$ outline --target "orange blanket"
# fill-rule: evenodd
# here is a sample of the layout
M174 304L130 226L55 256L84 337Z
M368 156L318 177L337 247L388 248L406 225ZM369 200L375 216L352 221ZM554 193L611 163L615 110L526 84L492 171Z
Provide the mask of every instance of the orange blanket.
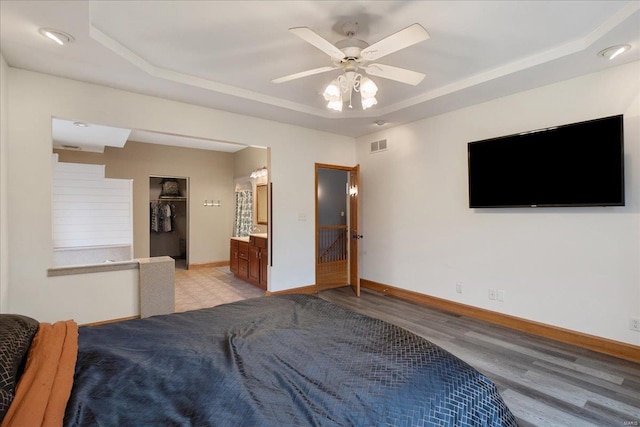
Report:
M78 347L78 325L73 321L61 321L53 324L41 323L30 348L24 372L16 388L15 398L2 423L2 427L49 426L62 426L66 405L71 391Z

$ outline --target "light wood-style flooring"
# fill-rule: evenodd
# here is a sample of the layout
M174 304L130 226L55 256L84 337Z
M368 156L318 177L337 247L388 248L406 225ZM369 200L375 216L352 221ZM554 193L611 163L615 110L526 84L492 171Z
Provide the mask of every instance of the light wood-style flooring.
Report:
M210 268L199 268L188 270L181 268L175 268L175 311L179 312L215 306L250 298L264 296L264 291L248 283L234 277L228 267L215 267Z
M572 427L595 426L640 426L640 365L580 348L541 338L477 320L429 308L391 296L363 290L361 298L355 297L349 287L321 291L317 296L362 313L399 325L435 343L481 371L497 385L505 401L516 417L521 427L535 426ZM240 289L232 276L219 271L210 274L218 279L216 286L229 287L222 294L241 295L240 299L257 296L253 289ZM191 276L207 281L199 270L185 271L179 275L176 270L176 282L187 288ZM183 309L200 308L199 306L189 307L188 299L182 299ZM202 305L197 297L195 303Z

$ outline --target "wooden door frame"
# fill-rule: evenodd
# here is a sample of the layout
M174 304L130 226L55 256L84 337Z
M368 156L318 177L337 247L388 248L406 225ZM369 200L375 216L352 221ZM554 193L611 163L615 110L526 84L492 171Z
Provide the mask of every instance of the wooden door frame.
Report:
M348 235L349 247L349 274L349 284L353 290L354 294L359 297L360 295L359 255L359 240L363 237L360 233L360 221L359 217L360 205L360 166L358 164L349 170L349 189L348 193L349 219Z
M314 193L315 205L314 246L315 260L317 260L319 255L318 250L318 238L319 216L318 186L319 182L319 169L325 169L342 170L351 174L354 170L359 174L359 164L354 166L346 166L321 163L315 163L315 184ZM357 266L358 261L357 253L354 262L356 263L355 284L352 283L347 283L354 289L354 293L358 296L360 296L360 287L359 272ZM350 282L352 281L351 269L352 263L351 259L353 251L349 250L349 257L348 261L349 269L347 280ZM315 267L315 276L316 288L318 288L318 269ZM351 228L352 230L351 218L349 218L349 224L348 236L352 235ZM356 202L356 207L355 218L359 218L358 212L359 208L359 204ZM314 261L314 266L316 266L316 261ZM347 209L353 209L348 206ZM356 225L356 231L358 228L356 223ZM352 241L350 237L348 241ZM348 181L350 183L350 176ZM326 289L324 286L322 289Z

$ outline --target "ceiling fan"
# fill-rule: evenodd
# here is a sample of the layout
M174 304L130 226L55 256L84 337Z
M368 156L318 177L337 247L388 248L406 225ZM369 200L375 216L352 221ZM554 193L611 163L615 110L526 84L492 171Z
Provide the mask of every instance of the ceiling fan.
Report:
M308 70L292 74L272 80L273 83L281 83L342 68L343 73L327 87L323 95L328 102L327 108L341 111L344 94L351 101L352 91L360 92L363 110L376 104L375 96L378 87L369 79L357 72L362 70L369 75L392 80L412 85L418 85L423 79L425 74L414 71L389 65L370 62L423 41L430 37L427 31L419 24L413 24L371 45L354 37L356 33L358 24L354 22L346 22L343 27L343 31L347 38L334 44L329 42L307 27L299 27L289 28L290 32L329 55L333 65ZM348 107L353 108L350 102Z

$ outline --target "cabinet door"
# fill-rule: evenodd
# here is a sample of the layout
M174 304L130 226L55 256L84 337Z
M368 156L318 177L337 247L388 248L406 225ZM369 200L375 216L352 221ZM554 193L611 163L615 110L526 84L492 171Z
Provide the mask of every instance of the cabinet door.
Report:
M238 266L238 270L237 277L244 279L248 279L249 275L248 276L249 271L249 267L248 262L246 259L239 259Z
M247 280L249 277L249 244L246 242L238 242L238 271L237 276Z
M238 255L239 251L238 250L238 243L237 241L232 239L230 245L230 271L236 274L238 273L238 260L239 262Z
M259 287L266 290L267 288L267 276L268 254L267 249L261 249L260 254L260 272Z
M249 246L249 277L250 281L254 282L254 284L258 284L260 279L260 248L253 246Z

